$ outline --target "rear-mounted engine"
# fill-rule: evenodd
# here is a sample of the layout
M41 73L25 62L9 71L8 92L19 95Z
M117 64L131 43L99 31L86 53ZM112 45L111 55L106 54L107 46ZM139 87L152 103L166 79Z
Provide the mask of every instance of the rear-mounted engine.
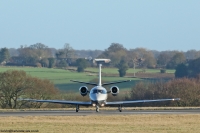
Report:
M81 86L79 89L80 93L82 96L86 96L89 91L87 87L85 86Z
M119 88L116 86L112 86L110 89L111 93L113 96L117 96L117 95L119 92Z

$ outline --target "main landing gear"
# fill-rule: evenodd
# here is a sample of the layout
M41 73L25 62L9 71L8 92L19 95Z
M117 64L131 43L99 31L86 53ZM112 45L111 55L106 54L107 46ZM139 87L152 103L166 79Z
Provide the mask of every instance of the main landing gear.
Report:
M122 105L119 105L118 109L120 113L121 111L122 113Z
M76 112L80 111L79 110L79 105L76 105Z

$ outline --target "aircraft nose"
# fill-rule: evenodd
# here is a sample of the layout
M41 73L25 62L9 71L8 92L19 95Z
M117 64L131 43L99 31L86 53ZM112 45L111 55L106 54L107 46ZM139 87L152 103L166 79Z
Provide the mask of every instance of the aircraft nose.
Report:
M92 94L90 98L92 99L90 100L97 101L106 100L107 99L107 95L105 94L99 94L95 93L97 94Z
M97 94L96 97L98 101L105 100L107 99L107 95L105 94Z

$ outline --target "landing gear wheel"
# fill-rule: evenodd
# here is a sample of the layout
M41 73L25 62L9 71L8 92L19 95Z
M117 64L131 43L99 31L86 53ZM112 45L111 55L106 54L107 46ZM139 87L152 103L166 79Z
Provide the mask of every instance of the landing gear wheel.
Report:
M96 112L99 112L99 106L96 106Z
M118 109L120 113L121 111L122 113L122 105L119 105Z
M79 105L76 105L76 112L80 111L79 110Z

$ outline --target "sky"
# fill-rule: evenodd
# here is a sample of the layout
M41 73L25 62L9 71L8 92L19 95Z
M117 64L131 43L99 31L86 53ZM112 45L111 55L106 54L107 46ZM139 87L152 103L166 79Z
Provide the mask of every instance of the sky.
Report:
M174 50L185 51L193 49L200 50L200 0L122 0L45 0L0 0L0 48L6 47L9 48L18 48L22 45L27 45L27 46L38 43L42 43L49 47L58 49L63 48L65 43L69 43L71 47L77 50L105 50L113 43L117 43L122 44L126 49L145 48L151 50L165 51L166 50Z

